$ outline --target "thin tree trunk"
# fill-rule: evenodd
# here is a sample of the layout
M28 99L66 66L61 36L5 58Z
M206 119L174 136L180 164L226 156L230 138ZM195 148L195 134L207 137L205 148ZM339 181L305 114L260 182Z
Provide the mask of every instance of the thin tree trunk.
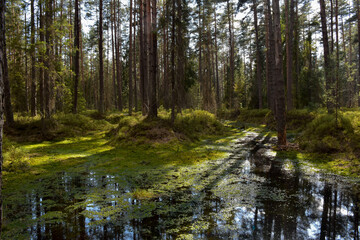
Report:
M176 100L175 81L175 0L172 0L172 19L171 38L171 94L172 98L171 109L171 117L172 123L174 123L176 115L175 110ZM201 46L200 49L200 53L199 68L201 68ZM200 8L200 3L199 5L199 10ZM199 14L199 19L200 17L200 12ZM201 79L200 77L200 81L201 83Z
M336 67L335 72L336 72L335 76L336 80L335 99L336 120L337 123L338 114L339 102L339 63L340 59L339 54L339 33L338 14L338 0L335 0L335 15L336 33Z
M151 12L149 10L149 19L151 19L150 24L151 22L150 29L150 33L149 38L150 36L149 47L149 62L152 64L149 64L150 70L149 82L150 92L150 103L149 112L148 116L153 118L158 116L157 115L157 88L156 90L157 82L157 32L156 27L157 29L157 23L156 19L157 15L157 11L156 0L148 0L149 8ZM150 4L152 4L151 9L150 8Z
M45 114L45 118L49 119L51 116L51 81L52 75L51 77L52 61L52 46L51 48L52 40L52 32L51 28L52 24L52 0L46 0L45 15L45 23L46 31L45 29L46 51L46 56L44 76L44 86Z
M133 65L132 59L133 55L132 46L132 21L133 11L132 4L132 0L130 0L130 14L129 25L130 23L129 29L130 33L129 34L129 74L128 72L129 78L129 113L130 117L132 115L133 101L133 88L132 84L133 80L132 81L133 73L133 68L132 63Z
M293 39L293 26L294 0L290 0L286 0L285 3L286 25L286 55L287 64L286 62L287 70L287 95L286 93L287 99L287 110L291 110L293 107L293 69L292 53L293 43L292 45ZM289 1L290 1L290 7L289 5ZM289 12L290 9L290 14Z
M121 56L122 58L121 49L121 41L122 43L121 36L121 28L120 11L118 11L117 16L117 18L115 26L115 33L116 43L117 43L115 47L116 51L116 73L117 81L118 87L117 85L118 93L118 110L121 111L123 110L122 91L123 87L122 86L122 67ZM117 7L120 7L120 3L119 0L117 2Z
M116 81L116 77L115 70L116 72L115 57L115 49L114 44L115 46L114 35L114 31L115 13L115 1L111 1L111 32L112 50L112 76L114 96L114 103L115 109L117 106L117 92Z
M134 83L134 98L135 112L139 111L138 110L138 100L137 79L138 81L137 74L137 64L136 47L136 18L136 14L134 14L134 21L133 28L134 32L133 43L133 59L134 65L133 69L134 69L133 73ZM135 3L134 4L135 6Z
M98 107L99 113L102 114L104 113L104 75L103 56L103 0L99 0L99 38L98 42L99 52L99 95L100 97Z
M229 50L230 60L229 87L229 106L231 110L234 106L233 102L234 88L234 49L233 38L232 23L231 19L232 11L230 7L230 3L229 0L227 0L228 22L229 38Z
M216 74L215 72L216 82L216 97L217 107L219 110L221 106L220 95L220 89L218 65L218 54L217 37L217 20L216 9L216 5L214 8L215 30L214 31L215 51L215 66Z
M257 80L258 100L258 105L259 109L262 109L263 108L262 97L262 75L261 77L262 69L262 65L260 62L260 50L261 52L260 46L258 28L257 8L257 5L256 0L253 0L253 4L254 20L255 35L256 53L256 70L257 68L256 76Z
M73 64L74 62L74 90L73 103L73 107L72 111L75 115L78 111L78 87L80 75L80 31L81 25L80 21L81 21L79 6L79 0L75 0L75 8L74 29L74 36L75 34L74 42L74 46L75 54Z
M31 99L30 104L31 112L31 116L36 116L36 68L35 64L36 58L35 45L35 21L34 4L34 0L31 0Z
M45 114L44 92L44 68L41 66L39 69L39 94L40 110L40 114L42 119L44 118ZM43 43L45 39L44 36L44 25L43 6L40 0L39 5L40 25L39 34L39 38L41 43ZM42 65L45 65L44 54L42 51L42 48L39 49L40 55L39 60Z
M145 39L144 14L144 1L146 0L139 0L140 2L140 52L140 87L142 106L142 114L145 115L146 113L146 94L145 85L146 87L145 80L146 76L145 71L146 73L145 62L145 58L146 60L145 53Z

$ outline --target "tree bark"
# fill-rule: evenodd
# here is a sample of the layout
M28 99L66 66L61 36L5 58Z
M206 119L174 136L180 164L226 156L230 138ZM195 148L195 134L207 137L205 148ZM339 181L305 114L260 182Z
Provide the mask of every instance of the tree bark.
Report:
M122 43L121 36L120 11L117 12L119 13L115 13L117 16L115 23L115 40L116 46L115 44L116 62L116 70L117 84L118 94L117 92L118 98L118 110L121 111L123 110L122 91L123 90L122 83L122 68L121 55L122 57L121 50L121 41ZM116 9L120 7L120 3L119 0L118 0Z
M99 53L99 94L100 98L99 100L98 109L100 114L104 114L104 81L103 52L103 0L99 0L99 33L98 31L99 37L98 43Z

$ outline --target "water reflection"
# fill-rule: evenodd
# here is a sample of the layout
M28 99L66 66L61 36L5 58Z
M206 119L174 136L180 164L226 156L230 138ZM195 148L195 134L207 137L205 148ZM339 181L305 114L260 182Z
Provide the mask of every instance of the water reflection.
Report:
M197 180L206 183L200 188L183 186L148 197L134 194L135 189L139 189L139 179L125 174L117 176L103 175L90 171L79 173L63 173L33 182L33 188L19 194L26 194L21 199L10 195L5 203L6 220L12 224L23 224L13 230L4 232L4 238L14 239L22 237L34 239L175 239L179 237L192 237L196 239L359 239L359 196L357 184L343 178L319 173L304 173L295 161L274 158L264 143L269 141L269 137L249 134L247 139L237 143L236 154L208 168ZM153 186L148 182L147 187Z

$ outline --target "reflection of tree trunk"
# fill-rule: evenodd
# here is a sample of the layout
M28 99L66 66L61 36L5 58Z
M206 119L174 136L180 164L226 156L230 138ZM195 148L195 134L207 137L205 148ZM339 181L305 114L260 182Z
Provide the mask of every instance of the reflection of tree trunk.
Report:
M334 206L333 213L332 222L333 238L334 240L336 237L336 222L337 206L337 190L335 190L334 195Z
M41 215L40 199L37 193L35 197L36 211L36 218L39 219ZM37 221L36 232L37 239L42 239L41 229L41 225L40 225L39 221Z
M360 212L359 207L359 200L357 195L355 195L359 193L356 193L353 198L354 208L353 212L354 214L354 218L353 216L354 222L354 239L358 239L360 238L359 233L359 216Z
M323 197L324 202L323 207L322 218L321 223L320 240L324 240L326 238L328 230L328 212L330 200L331 195L331 191L330 187L328 183L325 183Z

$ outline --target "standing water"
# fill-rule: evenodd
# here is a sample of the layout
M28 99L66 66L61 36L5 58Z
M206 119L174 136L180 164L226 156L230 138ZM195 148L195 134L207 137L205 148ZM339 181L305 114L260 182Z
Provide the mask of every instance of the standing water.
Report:
M228 158L208 161L198 164L166 169L155 169L145 172L121 172L117 175L105 175L86 168L82 171L64 172L34 181L31 188L5 196L4 211L8 225L2 237L10 239L188 239L359 239L359 184L354 180L319 172L299 164L296 158L282 159L271 151L270 144L274 139L254 132L249 132L234 144L232 153Z

